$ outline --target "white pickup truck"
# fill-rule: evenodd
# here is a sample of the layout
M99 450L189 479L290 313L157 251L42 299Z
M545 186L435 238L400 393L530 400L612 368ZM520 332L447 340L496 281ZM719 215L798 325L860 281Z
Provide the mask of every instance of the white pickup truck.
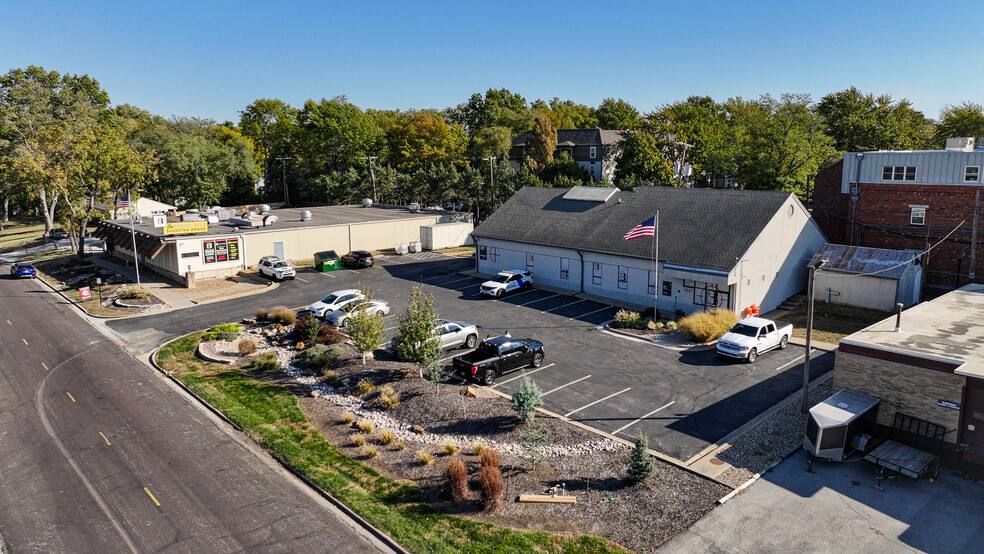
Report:
M742 320L736 324L718 340L717 350L720 355L744 360L750 363L754 362L758 355L773 349L785 349L792 334L793 328L791 324L781 323L766 319L755 317L750 317Z

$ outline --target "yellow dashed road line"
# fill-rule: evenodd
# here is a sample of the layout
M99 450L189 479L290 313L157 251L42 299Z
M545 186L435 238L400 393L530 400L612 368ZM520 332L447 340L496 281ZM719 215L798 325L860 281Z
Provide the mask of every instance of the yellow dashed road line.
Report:
M98 433L102 436L107 445L111 445L111 444L107 437L101 432Z
M160 506L160 504L158 501L147 487L143 487L145 488L143 489L150 498L154 503L156 506Z
M66 393L73 403L77 402L76 401L73 396L69 393L68 392Z

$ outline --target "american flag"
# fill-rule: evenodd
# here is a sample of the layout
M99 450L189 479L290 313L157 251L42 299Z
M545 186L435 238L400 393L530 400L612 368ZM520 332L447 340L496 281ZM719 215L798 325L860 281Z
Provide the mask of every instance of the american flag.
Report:
M117 199L116 208L129 208L130 204L129 194L128 191L121 196Z
M655 216L654 216L630 230L623 238L623 240L631 240L637 238L646 236L651 237L655 235Z

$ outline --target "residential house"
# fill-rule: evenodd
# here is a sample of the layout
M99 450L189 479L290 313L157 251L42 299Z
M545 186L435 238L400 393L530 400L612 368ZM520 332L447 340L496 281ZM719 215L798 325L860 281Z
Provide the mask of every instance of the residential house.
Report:
M720 307L741 312L754 303L766 312L806 288L807 263L826 239L796 196L788 192L650 187L638 187L632 192L600 187L548 188L523 187L471 233L477 249L476 272L489 274L508 269L527 269L533 272L535 282L567 292L602 297L622 306L651 307L657 299L660 311L688 313ZM658 214L658 236L623 240L625 233Z
M555 157L565 154L591 175L596 183L606 180L611 183L614 179L616 166L614 158L614 148L621 140L620 131L595 129L557 129L557 146L554 153ZM509 155L510 166L515 170L519 170L527 154L526 141L533 132L527 131L512 139Z

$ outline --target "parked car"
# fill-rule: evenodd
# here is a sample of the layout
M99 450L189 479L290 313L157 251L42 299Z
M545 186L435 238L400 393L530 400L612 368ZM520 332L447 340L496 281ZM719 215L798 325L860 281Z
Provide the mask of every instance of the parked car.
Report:
M324 319L327 324L334 326L343 328L348 326L351 315L356 311L365 310L371 314L376 316L381 317L389 313L390 307L388 302L377 300L368 300L364 298L358 300L352 301L341 308L327 314Z
M437 327L438 337L442 344L443 349L451 349L459 347L470 348L475 348L477 343L478 335L477 327L474 324L462 322L456 322L444 320L437 320Z
M258 270L261 275L265 275L275 280L294 279L296 275L296 271L286 262L275 256L265 256L260 259L258 265Z
M525 367L538 367L542 364L544 357L543 343L530 338L518 339L507 337L497 337L483 340L477 349L469 353L453 358L451 371L467 380L476 381L486 385L492 385L498 376Z
M48 233L48 238L54 240L61 240L70 238L68 232L63 229L59 228L52 228Z
M500 272L492 279L483 283L480 287L480 292L483 294L500 298L503 294L517 290L530 289L533 285L533 275L527 270L520 270L508 270Z
M24 262L18 262L11 265L10 272L12 277L20 278L22 277L37 278L36 270L32 264Z
M745 360L750 363L755 361L758 355L773 349L785 349L792 334L793 326L787 323L780 323L767 319L755 317L748 317L731 327L729 331L719 338L717 345L717 352L721 355Z
M348 266L358 268L366 268L374 266L374 256L368 251L361 250L359 251L352 251L344 255L340 259L342 264Z
M319 301L312 304L308 309L316 318L324 318L326 314L330 313L341 308L347 304L353 301L365 298L364 294L359 289L343 289L345 290L334 291Z

